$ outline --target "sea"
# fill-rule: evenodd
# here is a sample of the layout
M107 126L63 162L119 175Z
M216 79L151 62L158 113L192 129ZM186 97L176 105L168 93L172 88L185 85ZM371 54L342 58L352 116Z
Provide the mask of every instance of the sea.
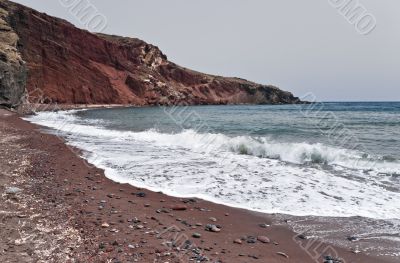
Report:
M400 258L400 102L323 102L303 105L241 105L199 106L139 107L42 112L26 118L30 122L47 127L49 131L65 138L68 144L82 150L82 154L91 164L104 169L107 177L116 181L179 197L195 197L230 206L271 214L281 214L292 218L293 228L328 238L338 235L345 225L349 227L343 235L353 235L375 243L378 239L383 245L378 253ZM317 228L324 222L338 225L337 229L330 234ZM365 250L372 249L366 243ZM311 220L315 223L303 223Z

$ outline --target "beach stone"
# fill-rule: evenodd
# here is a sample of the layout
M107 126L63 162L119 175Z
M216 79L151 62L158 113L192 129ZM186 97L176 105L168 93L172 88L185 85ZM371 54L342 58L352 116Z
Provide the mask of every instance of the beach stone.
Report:
M270 243L270 239L268 237L264 236L259 236L258 235L257 240L263 243Z
M238 244L242 244L242 240L240 239L235 239L233 242L233 243Z
M289 257L286 253L281 252L277 252L276 254L282 256L286 258L290 258Z
M113 241L112 245L114 246L118 246L120 244L116 241L117 240Z
M354 236L350 236L346 238L348 239L346 240L353 242L359 241L359 238L358 238Z
M306 235L302 234L300 234L297 236L299 239L306 240L308 239Z
M257 239L256 238L252 236L248 236L246 239L246 242L250 244L252 244L256 243Z
M100 243L99 245L99 249L104 249L106 247L104 243Z
M209 220L213 222L217 222L217 219L214 217L210 217Z
M193 233L192 237L195 238L201 238L201 234L197 233Z
M324 256L324 260L323 263L342 263L344 262L340 259L335 258L330 256Z
M103 228L108 228L110 225L108 223L104 223L100 226Z
M172 210L177 211L183 211L187 210L187 206L178 204L177 205L173 205L171 208Z
M219 232L221 231L220 228L219 228L215 225L207 224L205 228L206 231L215 232Z
M10 195L14 195L19 193L22 192L22 189L21 189L17 187L7 187L5 191L6 194Z
M140 192L135 195L138 197L142 197L142 198L146 197L146 193L142 192Z
M264 228L268 228L270 225L263 223L258 225L260 226L258 227Z

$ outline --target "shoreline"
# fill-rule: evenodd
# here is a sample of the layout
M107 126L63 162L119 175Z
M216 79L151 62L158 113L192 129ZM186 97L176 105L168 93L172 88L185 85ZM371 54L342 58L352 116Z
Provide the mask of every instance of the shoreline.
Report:
M276 224L272 215L222 205L195 198L179 198L115 182L105 177L103 170L89 165L77 155L77 151L66 145L62 139L50 134L41 133L39 126L24 121L15 114L7 116L0 109L0 122L10 127L2 128L6 136L21 136L21 140L31 164L28 173L20 176L30 176L48 174L42 188L52 188L50 201L47 192L30 190L32 196L46 204L59 204L65 211L53 217L61 216L60 221L67 220L71 228L76 230L74 237L82 244L70 251L70 257L91 262L102 262L108 259L117 259L123 262L138 260L142 262L167 262L188 262L190 258L200 260L206 257L213 262L269 262L324 262L324 256L333 256L342 258L347 262L392 262L382 258L377 259L360 253L356 254L347 249L332 246L318 241L320 253L315 254L314 247L307 247L311 240L305 240L290 230L288 225L284 226ZM206 224L220 225L220 232L204 231ZM171 245L175 241L180 249L167 247L165 243Z

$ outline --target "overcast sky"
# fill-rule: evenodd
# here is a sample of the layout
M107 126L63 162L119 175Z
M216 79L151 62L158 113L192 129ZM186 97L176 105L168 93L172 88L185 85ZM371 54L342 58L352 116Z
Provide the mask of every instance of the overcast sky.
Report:
M107 20L106 33L140 38L159 47L172 61L183 66L207 73L226 76L236 76L264 84L272 84L289 91L300 97L309 92L314 93L318 100L330 101L345 100L381 100L400 101L400 0L357 0L362 7L376 19L376 27L368 34L364 35L359 32L364 23L369 22L367 17L357 26L351 24L332 3L350 0L217 0L203 0L199 1L177 0L89 0ZM48 14L66 19L82 29L88 26L61 3L83 1L81 0L16 0L18 2Z

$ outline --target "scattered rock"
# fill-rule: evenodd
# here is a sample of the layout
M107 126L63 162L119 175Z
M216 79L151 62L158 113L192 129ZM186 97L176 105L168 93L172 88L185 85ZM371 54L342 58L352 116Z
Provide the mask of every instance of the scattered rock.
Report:
M346 240L353 242L359 241L359 238L354 236L350 236L346 238L348 239Z
M22 192L22 189L21 189L17 187L7 187L5 191L6 194L10 195L14 195L19 193Z
M215 225L207 224L205 228L206 231L215 232L219 232L221 231L220 228L219 228Z
M296 236L298 237L297 238L304 240L307 240L309 238L304 234L300 234Z
M195 238L201 238L201 234L197 233L193 233L192 237Z
M331 256L324 256L324 260L323 263L342 263L344 262L340 259L335 258Z
M270 225L263 223L258 225L260 226L259 227L263 228L267 228L271 226Z
M108 228L110 225L108 223L104 223L100 226L103 228Z
M142 197L142 198L146 197L146 193L142 192L140 192L135 195L138 197Z
M256 243L257 239L256 238L252 236L248 236L246 239L246 242L250 244L252 244Z
M286 258L290 258L289 257L286 253L281 252L277 252L276 254Z
M178 204L177 205L173 205L171 208L172 210L177 211L183 211L187 210L187 206Z
M240 239L235 239L233 242L233 243L238 244L242 244L242 240Z
M114 246L118 246L120 244L116 241L117 240L113 241L112 245Z
M268 237L264 236L259 236L258 235L257 240L263 243L270 243L270 239Z

